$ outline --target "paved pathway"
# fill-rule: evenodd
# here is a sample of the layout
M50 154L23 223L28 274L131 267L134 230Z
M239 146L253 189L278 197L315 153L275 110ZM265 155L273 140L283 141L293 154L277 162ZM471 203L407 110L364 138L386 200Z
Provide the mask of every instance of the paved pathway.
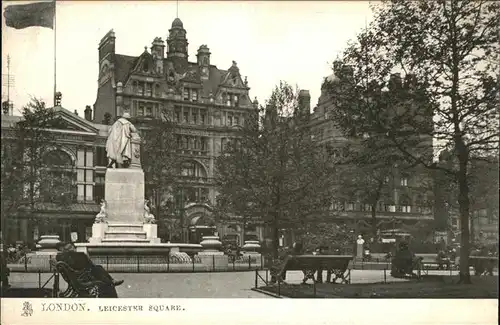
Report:
M117 288L119 297L128 298L268 298L269 296L250 290L254 285L255 277L255 272L230 272L210 273L117 273L111 275L116 279L122 279L126 282ZM38 287L38 274L34 273L11 273L9 280L13 287ZM48 273L41 273L41 279L42 285L49 279L52 274ZM45 286L52 289L52 280ZM63 289L66 283L61 279Z
M126 281L116 289L119 297L128 298L267 298L268 296L250 290L255 284L255 272L208 272L204 273L118 273L112 274L114 278ZM380 270L351 270L351 283L367 283L382 282L384 278L384 272ZM38 273L11 273L9 280L14 287L38 287ZM301 282L303 277L302 272L298 271L288 271L286 282L292 284ZM50 277L51 273L41 273L42 286ZM408 280L392 278L387 271L387 281L393 282ZM437 274L450 275L449 271L430 271L429 274ZM265 271L259 271L261 275L265 280ZM53 283L50 281L46 287L51 288ZM264 282L259 279L259 286L263 286ZM61 278L62 286L65 287L65 282ZM323 279L327 278L325 272ZM455 276L457 271L452 271Z

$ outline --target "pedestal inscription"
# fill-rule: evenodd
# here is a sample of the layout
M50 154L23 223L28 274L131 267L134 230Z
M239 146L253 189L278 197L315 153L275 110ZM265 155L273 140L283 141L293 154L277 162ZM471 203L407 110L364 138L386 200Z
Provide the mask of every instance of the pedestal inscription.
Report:
M108 168L105 177L105 199L107 203L108 223L138 223L142 224L144 212L144 174L142 169L131 168L125 169L112 169Z

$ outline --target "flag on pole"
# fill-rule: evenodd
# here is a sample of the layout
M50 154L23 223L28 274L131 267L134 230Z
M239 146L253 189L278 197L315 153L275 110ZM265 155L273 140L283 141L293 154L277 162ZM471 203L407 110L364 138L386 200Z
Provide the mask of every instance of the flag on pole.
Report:
M4 14L6 25L16 29L22 29L36 26L54 29L55 1L48 2L41 2L19 5L10 5L5 8Z

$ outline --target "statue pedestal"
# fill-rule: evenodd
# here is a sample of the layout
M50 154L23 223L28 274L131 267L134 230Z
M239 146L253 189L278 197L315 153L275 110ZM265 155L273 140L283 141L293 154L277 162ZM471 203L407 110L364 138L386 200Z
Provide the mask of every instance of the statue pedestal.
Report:
M107 169L105 177L105 199L107 203L107 219L109 223L130 223L135 224L143 222L144 210L144 174L142 169L134 168L129 168L125 169Z
M104 237L108 227L107 223L94 223L92 226L92 237L88 239L90 243L100 243Z
M358 258L362 258L363 256L363 244L357 244L356 247L357 248L356 251L356 257Z
M160 238L157 237L157 224L143 224L143 229L146 234L146 239L150 240L150 243L160 243Z

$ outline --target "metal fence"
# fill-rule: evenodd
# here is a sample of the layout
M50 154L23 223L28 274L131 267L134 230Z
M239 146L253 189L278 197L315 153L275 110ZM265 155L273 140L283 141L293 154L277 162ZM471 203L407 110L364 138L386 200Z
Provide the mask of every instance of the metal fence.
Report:
M249 255L236 257L232 256L222 255L200 256L195 254L192 258L182 259L176 256L163 255L153 256L139 256L141 255L127 256L101 255L99 256L90 256L93 263L101 266L107 271L111 273L158 273L199 272L249 271L250 270L263 269L267 266L265 257L261 255L253 256ZM15 272L36 273L40 272L45 273L54 271L51 261L55 259L55 255L35 256L24 255L15 263L8 263L7 266L11 272Z

